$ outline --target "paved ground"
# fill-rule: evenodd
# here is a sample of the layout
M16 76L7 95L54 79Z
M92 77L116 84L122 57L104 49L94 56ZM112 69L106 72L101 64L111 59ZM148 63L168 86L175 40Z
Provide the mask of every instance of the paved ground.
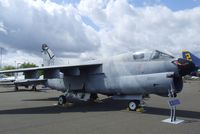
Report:
M40 133L45 134L65 133L70 134L120 134L127 134L131 133L140 134L162 134L160 133L169 134L200 134L200 82L195 81L186 83L182 93L178 94L182 104L177 109L177 114L179 119L185 119L184 123L176 125L163 123L160 121L169 117L169 111L167 103L167 98L165 98L153 95L151 97L147 102L146 111L143 113L131 112L126 110L126 103L122 102L114 101L107 99L102 100L102 102L94 104L78 104L62 107L52 105L58 102L56 97L61 93L54 91L42 91L38 92L28 91L13 92L11 88L0 88L0 134L36 134Z

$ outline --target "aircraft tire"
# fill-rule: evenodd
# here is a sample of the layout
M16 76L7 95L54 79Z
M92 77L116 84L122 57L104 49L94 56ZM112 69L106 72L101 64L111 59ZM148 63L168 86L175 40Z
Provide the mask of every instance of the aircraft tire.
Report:
M62 96L59 96L58 101L58 105L62 105L66 104L66 97L64 95L60 95Z
M138 100L131 100L133 101L129 101L128 106L129 110L132 111L136 111L137 108L139 108L140 101Z

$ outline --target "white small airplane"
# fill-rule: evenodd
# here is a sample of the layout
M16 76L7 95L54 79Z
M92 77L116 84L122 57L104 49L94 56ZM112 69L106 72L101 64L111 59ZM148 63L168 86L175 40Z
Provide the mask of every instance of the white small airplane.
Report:
M0 74L0 83L7 82L13 82L17 79L16 78L15 76L8 76L4 74Z
M7 76L4 74L0 74L0 85L7 86L11 86L11 85L15 87L15 91L17 91L19 90L19 86L23 86L27 88L30 86L32 86L32 90L36 91L37 90L36 87L38 85L45 85L46 87L47 83L46 85L47 80L46 79L45 80L43 74L42 76L38 76L38 75L33 78L28 78L23 75L24 74L15 73L15 75L13 76ZM50 48L45 44L43 44L42 47L43 66L49 66L54 65L54 60L55 56L52 50L50 50Z

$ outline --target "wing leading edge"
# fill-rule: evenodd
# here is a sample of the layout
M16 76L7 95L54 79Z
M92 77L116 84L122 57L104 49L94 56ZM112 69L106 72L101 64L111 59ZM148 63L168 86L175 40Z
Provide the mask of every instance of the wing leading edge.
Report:
M23 72L25 76L25 79L35 79L39 78L38 72L41 71L42 71L44 75L44 79L59 78L60 78L60 72L64 74L65 76L69 75L74 76L79 76L81 73L82 72L89 74L97 74L102 73L102 63L87 63L89 64L72 65L66 65L50 66L40 67L28 68L22 69L8 70L0 71L0 74L13 73Z

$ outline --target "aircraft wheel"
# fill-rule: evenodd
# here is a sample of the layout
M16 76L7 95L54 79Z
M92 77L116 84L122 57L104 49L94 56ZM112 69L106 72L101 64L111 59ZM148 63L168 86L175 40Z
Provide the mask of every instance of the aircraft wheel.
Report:
M62 96L59 96L58 101L58 105L62 105L66 103L66 97L64 95L60 95Z
M134 100L132 101L131 101L128 103L128 107L130 111L137 111L135 110L139 107L140 101L138 100Z

